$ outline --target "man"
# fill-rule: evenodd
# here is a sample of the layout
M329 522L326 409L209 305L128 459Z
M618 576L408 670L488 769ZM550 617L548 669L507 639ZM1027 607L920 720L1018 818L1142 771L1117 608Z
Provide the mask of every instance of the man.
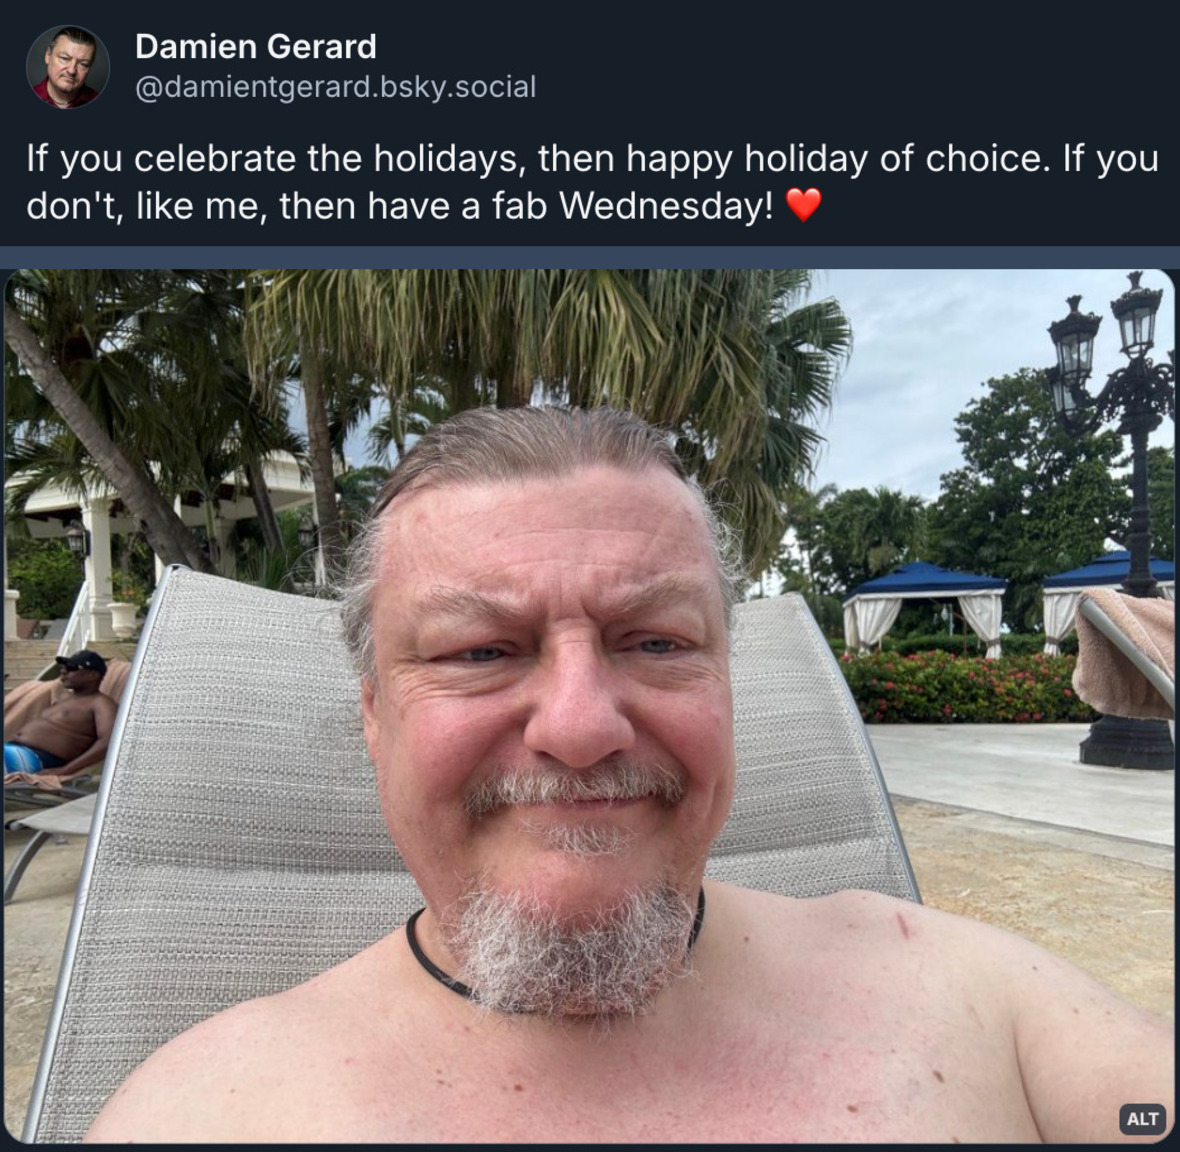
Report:
M57 108L70 109L79 107L95 99L100 94L85 83L96 53L96 41L88 31L74 27L65 27L60 30L45 51L46 77L34 87L35 93L47 103Z
M660 433L622 412L531 409L467 412L428 432L397 467L355 552L344 607L345 630L362 673L362 712L386 821L427 902L405 927L303 986L229 1009L176 1038L142 1065L107 1104L86 1138L97 1141L1014 1141L1119 1139L1119 1106L1144 1100L1171 1107L1171 1032L1057 958L991 927L867 892L794 900L701 880L710 846L726 819L735 779L727 619L740 587L718 521Z
M61 682L68 691L64 698L25 723L11 741L5 743L5 775L18 772L67 777L104 760L117 712L116 702L98 690L107 670L106 660L93 650L82 650L70 656L55 658L62 668Z

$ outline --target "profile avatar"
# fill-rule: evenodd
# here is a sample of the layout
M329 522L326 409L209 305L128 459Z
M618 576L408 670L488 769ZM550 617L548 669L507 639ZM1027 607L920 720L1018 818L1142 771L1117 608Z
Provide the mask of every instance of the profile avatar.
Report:
M62 27L45 50L44 58L46 75L40 83L34 85L34 91L40 99L57 108L70 109L85 105L97 97L99 92L87 84L86 80L94 63L97 47L95 37L83 29L75 27Z

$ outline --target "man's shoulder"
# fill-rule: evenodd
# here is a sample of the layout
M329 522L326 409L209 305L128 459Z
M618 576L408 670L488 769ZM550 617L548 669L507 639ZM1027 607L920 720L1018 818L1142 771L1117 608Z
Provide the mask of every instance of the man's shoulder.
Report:
M1002 983L1005 968L1029 967L1030 955L1042 953L1038 947L999 928L955 914L871 890L849 889L807 898L794 898L741 888L732 888L734 910L742 923L756 924L795 956L798 942L806 941L808 952L816 964L871 955L896 967L913 963L924 967L932 951L940 957L939 970L975 977L981 984Z
M376 945L333 968L283 992L234 1005L184 1031L147 1058L108 1101L86 1138L94 1142L269 1141L281 1138L317 1140L309 1130L323 1113L315 1103L326 1086L337 1081L342 1067L353 1062L352 1052L372 1012L369 954L380 948Z
M108 1101L86 1137L89 1142L166 1142L197 1139L207 1141L248 1139L243 1133L256 1132L261 1139L274 1120L266 1115L274 1085L288 1079L294 1053L306 1050L297 1015L292 1018L286 993L239 1003L184 1031L148 1057Z
M75 98L69 106L72 108L81 106L90 102L98 97L99 91L84 84Z
M115 716L118 710L118 703L111 697L99 692L86 696L74 696L71 702L87 708L96 717L111 719Z

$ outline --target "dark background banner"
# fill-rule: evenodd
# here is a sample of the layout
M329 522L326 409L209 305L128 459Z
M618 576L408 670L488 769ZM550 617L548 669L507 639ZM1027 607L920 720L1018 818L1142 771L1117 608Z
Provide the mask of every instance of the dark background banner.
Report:
M767 247L1176 245L1176 108L1168 69L1141 63L1132 70L1101 61L1107 49L1130 55L1130 43L1108 44L1099 30L989 10L987 27L950 25L945 4L866 12L837 6L728 5L711 8L705 24L685 9L637 4L450 6L325 6L301 16L287 6L97 4L60 14L62 22L82 19L101 40L110 65L99 100L62 113L34 98L24 68L29 49L56 21L52 7L8 17L1 89L5 105L4 243L25 246L575 246ZM293 171L177 171L180 152L204 156L204 169L228 165L235 149L274 169L282 150L293 154ZM819 207L803 222L786 203L790 189L819 191ZM199 41L213 58L167 58L170 41ZM319 40L319 58L296 58L294 42ZM1154 50L1150 28L1137 28L1137 45ZM326 58L351 39L351 59ZM181 197L192 203L191 219L178 218ZM394 170L373 171L379 149Z

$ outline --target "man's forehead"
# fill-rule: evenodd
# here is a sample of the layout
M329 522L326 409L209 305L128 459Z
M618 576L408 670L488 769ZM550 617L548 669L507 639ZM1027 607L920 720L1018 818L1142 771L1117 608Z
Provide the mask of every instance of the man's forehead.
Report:
M58 36L49 48L53 51L68 52L73 55L87 54L93 57L95 50L94 45L82 44L65 36Z
M527 591L503 586L485 590L434 583L420 590L414 597L415 614L440 616L461 619L490 619L510 622L529 615L534 609L534 596ZM636 615L665 604L708 600L716 590L708 579L681 573L669 573L622 583L619 587L597 589L598 609L607 615L620 618Z
M538 519L551 514L557 494L580 487L579 508L589 504L626 511L660 500L680 504L683 510L693 516L706 531L706 520L689 485L665 469L651 466L636 470L610 465L584 465L561 475L527 474L514 479L453 480L417 485L401 492L383 513L383 519L406 527L428 520L431 529L468 518L476 509L481 517L494 517L500 508L523 499L533 503Z
M514 598L538 594L545 583L537 574L545 565L556 580L564 570L598 566L622 613L633 612L640 603L692 595L717 586L716 563L708 521L689 487L672 474L654 468L636 472L610 467L580 469L562 477L525 477L520 480L432 485L400 494L383 515L379 585L395 585L403 595L408 591L407 576L426 610L448 612L461 605L465 614L508 615ZM503 562L510 559L518 577L515 587ZM483 600L469 595L473 576L479 575L477 591ZM517 552L514 540L524 541Z

